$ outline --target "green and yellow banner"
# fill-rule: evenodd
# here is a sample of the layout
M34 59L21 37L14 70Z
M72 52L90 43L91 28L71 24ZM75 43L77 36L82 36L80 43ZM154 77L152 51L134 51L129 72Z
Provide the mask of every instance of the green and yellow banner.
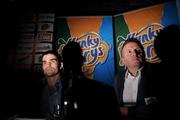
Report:
M146 60L149 62L153 63L160 62L160 60L156 54L153 46L154 40L157 35L158 32L166 26L172 24L179 24L179 21L175 2L170 2L162 4L161 4L154 6L137 10L117 15L114 17L115 29L115 36L116 62L116 67L118 72L122 67L124 66L120 64L120 54L119 50L121 46L121 43L129 38L136 38L143 44L145 52L146 52Z
M80 16L78 17L60 17L56 19L56 22L55 27L56 25L55 34L56 50L61 54L64 45L68 43L68 42L72 40L78 42L80 45L83 51L84 60L83 71L86 76L93 79L110 84L111 84L113 80L115 75L114 60L114 52L113 35L112 16L84 16Z

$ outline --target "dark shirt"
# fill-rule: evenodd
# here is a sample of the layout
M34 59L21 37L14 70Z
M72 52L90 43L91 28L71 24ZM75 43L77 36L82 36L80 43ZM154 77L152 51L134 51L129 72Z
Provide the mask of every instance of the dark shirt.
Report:
M50 112L54 114L59 114L57 113L60 109L61 97L61 88L62 88L60 80L59 79L55 85L55 90L53 90L53 91L49 89L49 94L50 92L49 96L50 110Z
M55 116L59 114L60 110L59 112L61 104L61 88L62 90L61 80L58 80L56 84L55 85L55 90L51 90L48 85L47 82L45 82L42 93L41 102L42 100L41 105L41 111L42 117L49 119L51 119Z

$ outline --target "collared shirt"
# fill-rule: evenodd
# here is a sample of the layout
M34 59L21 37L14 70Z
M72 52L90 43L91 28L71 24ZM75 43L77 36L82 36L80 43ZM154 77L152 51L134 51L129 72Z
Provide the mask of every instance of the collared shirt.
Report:
M125 76L125 80L123 94L123 101L125 105L130 106L132 106L135 102L136 104L137 99L138 89L139 82L141 78L141 73L142 67L137 71L137 75L136 76L132 76L128 71L127 69Z

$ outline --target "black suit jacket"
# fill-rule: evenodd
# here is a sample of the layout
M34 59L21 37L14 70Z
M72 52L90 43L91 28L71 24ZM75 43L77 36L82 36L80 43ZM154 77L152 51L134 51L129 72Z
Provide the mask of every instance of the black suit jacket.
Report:
M118 103L116 97L115 92L112 86L93 80L83 77L83 78L79 80L74 80L77 81L73 83L71 87L66 89L66 92L61 94L61 113L60 117L64 120L92 120L97 119L101 120L105 119L110 120L120 120L120 116L118 107ZM41 110L42 116L48 118L46 119L51 119L52 117L49 111L49 102L48 91L47 86L44 86L42 104ZM66 106L64 105L64 101L68 102ZM62 89L62 92L64 92L64 89Z
M96 119L103 120L120 120L118 105L113 87L103 83L99 82L95 80L91 80L87 78L83 78L82 80L79 80L74 83L67 94L63 97L66 97L70 103L71 104L69 108L67 110L67 119L70 120L91 120Z
M142 69L141 74L141 78L139 82L140 82L138 88L137 98L137 102L134 108L133 106L129 112L131 112L133 113L129 113L133 116L134 119L154 119L154 118L156 115L158 106L157 101L158 103L157 97L155 83L156 82L154 78L151 66L151 64L147 64L149 63L145 64L143 68ZM123 106L123 93L125 80L125 76L126 70L123 70L118 74L116 79L114 83L114 87L115 87L116 94L119 104L119 106Z

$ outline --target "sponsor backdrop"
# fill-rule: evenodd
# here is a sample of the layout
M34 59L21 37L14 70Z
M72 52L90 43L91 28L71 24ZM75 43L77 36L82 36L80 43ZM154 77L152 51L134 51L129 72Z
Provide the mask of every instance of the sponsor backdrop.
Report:
M155 37L161 28L162 29L168 25L175 24L179 25L179 21L175 2L171 2L167 3L161 4L158 5L133 11L117 15L114 16L115 39L116 67L117 72L118 72L123 69L123 65L120 62L120 53L119 51L123 42L129 38L135 37L143 44L145 52L146 52L146 57L147 61L152 63L159 62L160 62L160 59L159 59L154 51L153 44Z
M21 69L29 69L34 70L37 72L41 70L41 64L40 59L44 51L55 49L61 54L64 45L73 40L79 43L83 50L84 61L83 70L86 76L105 83L112 85L116 73L120 71L124 67L120 63L120 56L119 51L122 42L131 37L136 37L140 40L144 47L146 54L146 60L153 63L157 62L161 62L154 51L153 44L155 37L161 28L162 30L166 25L175 24L179 24L179 18L177 13L176 2L169 2L165 3L149 7L128 12L112 16L77 16L61 17L57 16L53 13L34 14L29 18L23 21L20 28L20 35L16 51L15 60L13 58L10 62L15 62L16 68Z
M55 28L55 47L60 54L65 44L72 40L77 41L80 45L83 51L84 60L83 71L87 77L100 81L110 84L112 84L112 79L113 81L115 73L114 62L114 52L113 35L112 16L90 16L86 17L64 17L62 18L60 17L56 19Z

